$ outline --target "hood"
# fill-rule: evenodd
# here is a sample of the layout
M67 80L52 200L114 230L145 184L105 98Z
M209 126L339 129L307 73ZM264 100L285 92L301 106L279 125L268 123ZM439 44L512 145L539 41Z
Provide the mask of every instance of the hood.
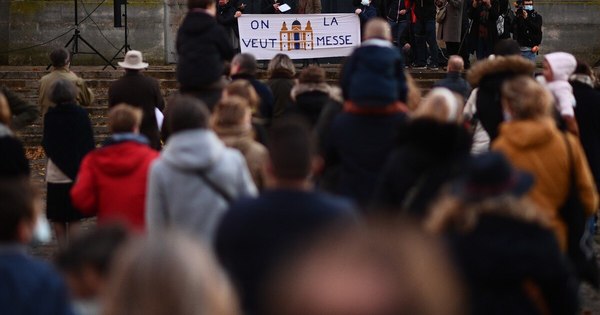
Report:
M399 132L399 144L402 146L406 145L420 150L442 159L451 155L460 154L469 154L472 142L471 137L465 128L454 123L442 123L431 119L423 118L417 118L401 126Z
M560 80L568 80L569 76L576 70L577 62L574 56L568 53L562 52L556 52L554 53L546 54L544 57L550 66L555 81Z
M295 101L298 95L305 93L312 92L320 92L329 95L331 98L332 91L331 87L326 83L299 83L294 86L290 92L292 101Z
M148 147L148 145L134 141L124 141L119 143L106 146L96 150L93 156L94 162L102 172L112 177L128 176L147 164L143 163L148 159L148 151L139 149L143 147Z
M520 56L496 56L495 58L483 60L478 62L473 65L467 74L467 79L473 88L478 87L481 80L485 77L491 75L503 73L517 74L532 75L535 69L535 64L528 60Z
M208 14L203 12L198 12L190 11L187 15L180 27L181 30L188 34L204 34L210 28L214 26L217 22L215 18Z
M169 138L161 154L161 159L176 168L188 170L197 170L209 167L221 158L225 150L225 145L221 142L213 131L206 129L195 129L176 133Z
M554 130L556 129L555 122L551 119L545 119L541 120L534 120L512 121L506 122L500 125L500 137L505 138L512 146L522 149L529 149L544 145L553 139Z

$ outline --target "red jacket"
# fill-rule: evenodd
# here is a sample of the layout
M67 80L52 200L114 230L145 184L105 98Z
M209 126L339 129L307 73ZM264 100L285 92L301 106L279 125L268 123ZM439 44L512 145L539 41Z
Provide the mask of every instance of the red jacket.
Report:
M147 145L133 141L126 141L120 143L109 145L91 152L83 160L74 186L71 191L71 197L73 205L82 212L88 215L97 215L99 224L110 222L120 222L137 231L143 231L145 227L145 204L147 177L150 164L160 154Z

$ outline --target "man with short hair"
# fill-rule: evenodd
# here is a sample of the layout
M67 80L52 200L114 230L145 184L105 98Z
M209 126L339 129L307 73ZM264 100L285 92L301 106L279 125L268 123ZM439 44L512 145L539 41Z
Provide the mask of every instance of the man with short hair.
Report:
M345 199L315 191L311 178L321 163L315 152L310 129L305 124L285 118L272 127L269 139L269 161L266 166L267 174L267 189L257 198L241 200L234 204L223 218L217 231L216 250L219 259L237 287L244 313L249 314L264 314L258 301L261 296L261 285L267 280L281 260L325 229L341 222L354 222L355 214L353 204Z
M149 66L148 63L143 62L142 53L134 50L130 50L126 54L123 62L119 62L118 65L125 70L125 75L111 84L108 91L108 98L109 108L121 103L125 103L140 108L143 112L143 116L140 128L140 133L148 138L151 147L158 150L161 148L159 128L156 117L156 108L161 112L164 108L164 101L158 81L155 79L144 75L142 71Z
M86 82L80 78L73 72L69 70L70 62L70 54L65 48L60 48L50 52L50 57L53 69L50 73L42 77L40 80L39 99L40 109L42 116L47 112L48 108L55 105L50 99L53 84L62 78L75 84L78 89L77 100L78 104L82 106L90 106L94 100L93 92L87 86Z
M97 215L99 224L103 225L116 222L121 223L130 229L136 231L145 231L145 203L148 172L151 162L160 154L148 146L148 140L138 133L143 114L139 108L124 104L119 104L110 110L108 116L108 123L112 136L107 140L102 148L97 149L90 153L83 159L75 184L71 190L71 199L75 207L87 215Z
M176 96L172 101L165 123L171 132L166 145L159 158L151 165L146 201L146 217L149 234L159 234L166 228L177 228L192 235L208 244L211 244L218 223L232 202L241 197L257 195L257 191L243 156L239 151L226 147L209 127L209 111L201 101L191 96Z
M451 55L448 61L447 72L446 78L440 80L435 83L433 87L443 87L448 89L462 96L464 101L465 103L469 96L471 91L471 87L467 81L463 77L462 79L461 73L464 69L464 62L462 57L457 55Z
M68 293L62 279L50 265L27 254L26 245L30 243L36 234L38 222L43 214L37 205L42 202L35 202L38 196L28 177L12 179L0 179L0 278L0 308L3 314L17 314L40 315L52 314L61 315L72 315Z
M270 88L265 84L256 79L255 74L256 74L257 64L255 57L251 54L247 53L241 53L243 54L238 54L232 59L230 72L232 80L244 79L250 82L259 96L261 100L259 111L263 119L269 121L272 119L274 107L274 97Z

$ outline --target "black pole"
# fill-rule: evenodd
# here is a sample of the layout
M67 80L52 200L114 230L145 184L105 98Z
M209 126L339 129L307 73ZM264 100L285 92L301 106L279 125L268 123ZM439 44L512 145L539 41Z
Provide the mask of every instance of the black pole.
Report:
M125 31L125 42L124 40L125 48L125 52L127 52L129 48L128 41L128 11L127 13L128 7L128 0L124 0L124 13Z
M74 24L77 28L79 24L78 17L78 1L80 0L74 0Z

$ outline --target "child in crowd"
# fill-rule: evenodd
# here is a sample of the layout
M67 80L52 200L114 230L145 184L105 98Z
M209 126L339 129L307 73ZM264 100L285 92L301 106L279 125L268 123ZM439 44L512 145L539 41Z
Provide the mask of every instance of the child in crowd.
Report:
M145 204L148 170L153 160L160 154L149 146L149 140L139 132L143 113L141 109L125 104L119 104L110 110L108 116L108 125L112 134L102 147L90 153L84 158L78 174L76 182L71 191L71 198L74 205L85 214L98 216L98 224L103 225L112 222L119 222L136 231L145 231Z
M71 242L67 248L60 252L57 258L57 264L59 268L63 273L66 279L73 300L72 305L77 315L100 315L102 310L100 306L99 299L102 294L109 277L113 258L119 248L125 243L128 238L128 233L126 229L119 225L112 225L110 226L103 226L80 235Z
M562 52L557 52L546 54L543 63L543 75L545 80L546 86L554 96L556 108L564 125L567 130L575 135L579 134L577 123L575 119L574 108L576 104L575 98L572 91L572 86L568 83L569 76L576 70L577 62L574 56L568 53Z
M31 242L38 234L37 224L43 214L40 207L41 202L37 193L27 177L0 180L0 280L0 306L2 314L12 314L43 315L47 314L62 315L72 315L73 313L69 303L67 290L59 275L46 263L27 255L25 246Z
M264 185L264 168L268 155L267 149L261 144L255 140L252 125L252 110L248 101L238 96L229 96L218 104L213 113L211 119L211 124L213 129L218 136L227 146L238 150L243 154L255 184L260 190Z

